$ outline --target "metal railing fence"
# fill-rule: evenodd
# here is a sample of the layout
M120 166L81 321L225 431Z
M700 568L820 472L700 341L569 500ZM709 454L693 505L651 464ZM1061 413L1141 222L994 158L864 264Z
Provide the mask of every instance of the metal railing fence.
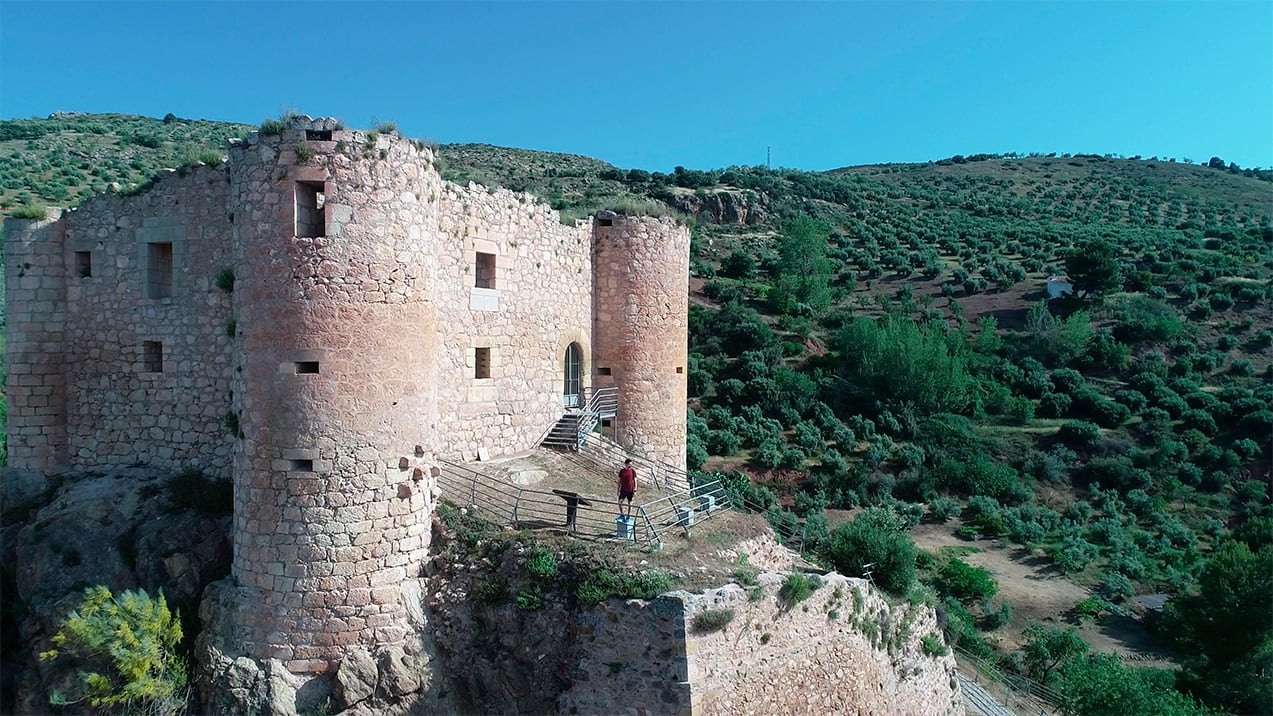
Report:
M958 646L952 646L961 673L1003 704L1009 711L1020 716L1053 716L1063 713L1064 699L1060 693L1021 675L1007 673L994 664Z
M455 463L439 460L439 471L436 479L443 500L456 506L468 508L487 521L516 528L560 528L576 536L595 539L619 537L620 529L616 519L617 504L606 498L582 495L576 500L551 491L534 489L511 484ZM661 496L632 508L632 539L654 547L662 543L661 535L670 529L682 529L688 537L694 524L728 507L728 498L721 484L715 481L710 484Z

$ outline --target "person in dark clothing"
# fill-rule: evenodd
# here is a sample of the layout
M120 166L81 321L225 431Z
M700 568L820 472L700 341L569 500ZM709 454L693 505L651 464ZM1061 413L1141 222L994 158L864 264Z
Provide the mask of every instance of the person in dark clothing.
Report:
M620 516L631 519L632 502L635 494L636 473L633 468L631 459L626 459L623 468L619 471L618 490L618 504ZM627 503L625 512L624 505L625 499Z

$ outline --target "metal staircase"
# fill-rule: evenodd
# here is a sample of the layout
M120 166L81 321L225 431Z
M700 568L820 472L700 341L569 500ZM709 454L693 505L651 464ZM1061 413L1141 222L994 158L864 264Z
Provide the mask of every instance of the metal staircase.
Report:
M541 442L542 446L579 450L602 419L612 418L617 414L618 400L618 388L599 388L592 391L583 407L569 408L547 433Z

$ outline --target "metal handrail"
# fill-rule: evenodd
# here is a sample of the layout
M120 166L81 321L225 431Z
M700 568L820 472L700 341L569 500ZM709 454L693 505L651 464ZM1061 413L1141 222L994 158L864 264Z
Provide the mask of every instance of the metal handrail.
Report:
M454 503L454 495L468 495L468 504L461 505L479 513L492 522L518 528L528 523L562 524L561 513L565 507L562 496L551 492L510 485L455 463L439 460L440 467L437 481L443 500ZM580 496L604 507L577 505L574 511L574 522L563 525L574 534L595 537L615 535L614 509L608 499L585 495ZM634 515L644 523L641 538L652 546L660 541L654 521L639 506L634 508Z
M982 677L999 685L1019 698L1026 696L1053 708L1059 713L1064 707L1064 699L1060 693L1024 676L1004 672L995 665L957 645L950 645L957 657L957 661L967 664L976 676L979 685Z

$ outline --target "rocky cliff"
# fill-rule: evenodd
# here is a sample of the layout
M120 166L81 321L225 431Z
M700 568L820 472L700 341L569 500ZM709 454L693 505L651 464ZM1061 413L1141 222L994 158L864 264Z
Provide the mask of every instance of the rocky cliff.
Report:
M400 648L358 650L333 672L300 687L279 663L236 656L208 636L231 632L233 624L210 629L201 622L233 611L213 608L235 586L229 572L228 518L216 483L128 468L105 473L79 472L50 479L36 473L10 473L5 481L3 538L4 670L2 713L45 713L53 690L72 691L76 665L69 660L37 661L67 612L79 604L85 586L161 591L181 613L189 635L202 634L191 657L197 683L214 671L223 690L203 690L194 706L207 712L292 714L316 710L353 715L436 713L513 714L566 713L709 714L762 713L961 714L952 656L943 653L934 613L927 607L892 605L865 582L836 575L807 575L809 594L798 601L783 590L790 572L769 571L715 588L667 592L647 599L588 596L587 585L599 585L598 570L619 567L574 559L587 549L568 542L555 555L560 576L548 581L529 574L526 561L544 549L511 532L498 533L484 550L439 549L420 588L419 636ZM800 561L770 540L752 539L729 551L726 563L800 572ZM703 575L697 566L698 584L728 582L730 570Z
M230 573L229 516L222 508L228 485L207 481L197 474L174 476L137 468L120 468L108 472L78 471L49 476L33 471L6 471L4 478L4 521L0 533L0 555L4 637L3 693L0 697L0 713L46 713L50 710L49 697L54 690L75 693L76 666L72 660L38 661L35 655L51 647L51 638L68 612L80 604L86 587L103 584L117 594L126 589L144 589L153 596L162 590L170 606L179 611L187 634L197 630L196 608L206 585Z
M530 551L517 542L498 556L443 557L429 586L429 599L441 669L453 680L464 712L491 714L530 714L534 713L733 714L744 713L963 714L952 656L946 651L931 607L891 604L867 582L834 574L805 576L813 591L797 603L784 594L787 573L761 573L750 586L731 584L699 592L673 591L652 599L608 599L592 606L581 605L575 596L538 588L521 567ZM528 591L540 595L542 602L522 599Z

